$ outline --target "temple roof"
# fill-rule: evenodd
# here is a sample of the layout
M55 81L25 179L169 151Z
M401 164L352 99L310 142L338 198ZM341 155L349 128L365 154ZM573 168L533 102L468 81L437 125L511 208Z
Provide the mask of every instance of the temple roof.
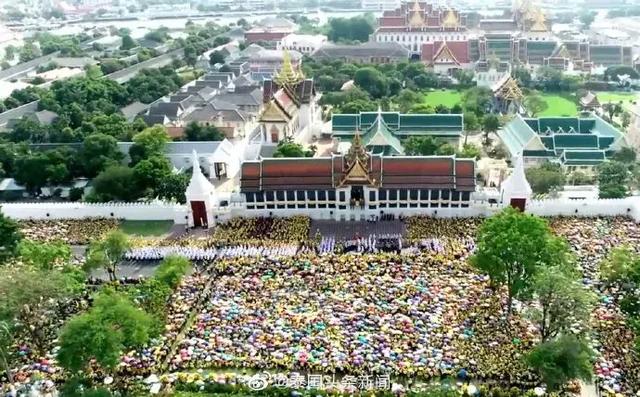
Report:
M381 110L378 108L378 115L374 123L369 128L364 135L363 143L365 147L371 147L375 146L385 148L384 153L393 155L400 154L404 154L404 149L400 141L389 128L383 119Z
M571 117L528 118L518 115L500 130L498 134L511 154L523 153L527 157L543 157L560 161L564 163L581 163L585 164L603 161L606 157L606 153L625 145L624 134L595 114L583 118Z
M241 192L248 192L282 190L327 190L350 184L370 184L385 188L436 189L448 189L462 191L475 191L475 161L471 159L460 159L453 156L387 156L375 154L367 154L366 162L361 159L355 162L349 160L348 156L336 155L329 157L313 158L261 159L257 161L247 161L242 164L241 179Z
M400 137L406 137L414 135L427 135L444 137L461 136L464 130L463 115L459 114L402 114L398 112L382 112L379 116L378 112L362 112L358 114L336 114L332 115L332 133L334 137L351 137L356 130L367 131L372 127L378 118L380 116L389 132L394 135Z

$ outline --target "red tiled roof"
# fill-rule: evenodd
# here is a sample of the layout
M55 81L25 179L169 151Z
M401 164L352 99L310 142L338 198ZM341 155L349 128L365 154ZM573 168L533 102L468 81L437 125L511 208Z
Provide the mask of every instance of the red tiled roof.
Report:
M475 187L475 162L471 160L458 160L451 157L382 157L374 154L367 163L370 178L381 184L381 188L455 189L461 191L473 191ZM242 167L241 191L272 190L333 189L341 182L346 170L346 164L342 156L315 158L263 159L259 162L244 163Z
M422 61L431 64L433 60L433 56L435 52L434 49L434 43L430 42L431 43L426 43L422 45L421 58Z
M401 16L394 16L392 17L383 17L379 19L379 26L387 27L394 26L404 26L406 22L405 23L405 18Z

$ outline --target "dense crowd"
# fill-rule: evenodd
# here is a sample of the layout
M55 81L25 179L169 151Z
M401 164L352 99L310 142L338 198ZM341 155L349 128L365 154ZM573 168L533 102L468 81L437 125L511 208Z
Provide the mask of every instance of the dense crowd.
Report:
M165 246L140 246L126 254L129 260L157 260L175 252L205 264L206 274L198 272L184 279L169 301L165 333L143 349L124 353L119 371L121 375L145 375L162 370L181 371L235 367L298 369L314 372L337 372L359 374L384 373L428 378L449 375L534 388L540 381L528 371L521 357L538 340L534 327L516 312L507 324L504 319L505 292L491 287L488 278L473 270L465 259L475 248L474 236L481 220L472 219L447 220L422 217L407 218L405 239L400 235L358 236L346 241L324 236L309 237L309 218L297 217L287 219L267 218L233 220L215 230L212 237L172 240ZM598 354L594 370L603 391L623 396L634 395L640 388L640 358L633 351L633 337L618 307L619 293L599 281L599 264L612 247L625 243L639 246L640 227L624 218L589 219L555 218L550 223L555 232L566 237L575 252L585 285L599 294L599 304L593 312L593 346ZM25 341L20 347L25 358L23 367L16 373L22 378L55 372L51 354L36 360ZM109 220L100 220L97 227L84 226L84 232L109 229ZM68 231L82 229L71 222L59 227ZM358 255L343 255L346 250Z
M260 241L265 240L285 242L299 242L308 240L310 222L310 218L303 216L295 216L287 218L264 217L250 218L235 218L223 224L216 226L213 235L213 240L217 242L230 242L234 244L245 241Z
M634 350L634 335L626 324L618 305L619 293L616 289L606 285L599 280L599 266L611 248L625 244L629 244L637 248L640 241L640 228L632 220L624 218L581 219L579 218L555 218L551 223L553 229L559 234L567 238L576 255L585 285L595 290L599 296L599 303L592 315L592 324L595 334L594 349L599 353L595 367L595 373L601 387L606 392L619 395L630 396L640 392L640 357Z
M102 236L118 227L118 221L114 219L96 218L91 219L75 220L25 220L19 222L21 231L26 239L43 242L60 241L73 245L85 245L94 239L98 239Z
M221 263L215 286L170 364L173 370L200 368L235 367L306 369L312 371L362 373L392 373L398 375L433 377L446 374L505 379L505 374L512 374L513 382L531 386L535 380L515 358L529 348L533 335L520 320L512 322L515 339L494 335L502 316L501 303L485 277L471 271L463 259L468 246L460 242L455 249L401 256L389 253L353 255L331 255L290 258L249 260L241 257ZM469 319L467 312L481 309L483 314Z

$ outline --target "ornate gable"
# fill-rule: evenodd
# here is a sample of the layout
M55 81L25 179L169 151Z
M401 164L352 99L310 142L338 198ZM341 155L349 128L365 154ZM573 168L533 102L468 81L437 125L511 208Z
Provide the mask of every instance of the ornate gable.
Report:
M455 56L449 47L447 45L445 41L433 58L433 64L453 64L460 65L460 63Z
M278 106L274 100L273 100L268 103L260 117L260 121L290 122L291 117L287 114Z
M356 131L351 147L345 156L346 166L346 170L339 186L350 185L361 185L378 186L380 183L370 176L368 162L369 164L370 156L366 151L361 140L359 131Z

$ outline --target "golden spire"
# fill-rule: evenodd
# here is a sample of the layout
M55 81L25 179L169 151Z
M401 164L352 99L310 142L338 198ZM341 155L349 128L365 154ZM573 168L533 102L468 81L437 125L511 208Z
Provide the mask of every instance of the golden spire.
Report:
M375 185L375 180L370 178L368 167L369 156L361 140L360 131L356 129L353 140L348 152L345 156L346 164L346 171L340 183L340 187L347 183L360 184Z
M275 75L274 80L277 83L282 86L285 85L294 85L302 81L303 77L299 72L294 69L292 64L290 54L285 48L283 51L283 58L281 70Z
M530 29L531 32L547 32L546 19L543 12L540 10L536 10L533 15L533 20L534 22Z
M415 0L411 11L414 12L421 12L422 10L421 8L418 0Z
M443 21L443 26L446 28L458 28L459 26L459 22L458 18L453 10L449 9Z

